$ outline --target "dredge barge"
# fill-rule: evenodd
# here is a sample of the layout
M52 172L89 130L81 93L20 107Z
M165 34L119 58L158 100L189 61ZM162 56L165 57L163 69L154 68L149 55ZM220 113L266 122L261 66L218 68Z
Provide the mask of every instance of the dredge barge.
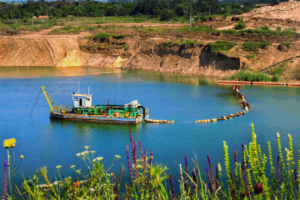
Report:
M133 101L130 103L123 105L106 105L100 105L92 106L92 94L85 94L73 93L72 98L74 105L61 105L60 104L58 108L46 91L45 86L41 86L42 90L45 96L50 108L50 118L53 118L65 120L84 121L88 121L102 123L130 124L138 124L148 119L149 119L149 109L139 105L137 100Z

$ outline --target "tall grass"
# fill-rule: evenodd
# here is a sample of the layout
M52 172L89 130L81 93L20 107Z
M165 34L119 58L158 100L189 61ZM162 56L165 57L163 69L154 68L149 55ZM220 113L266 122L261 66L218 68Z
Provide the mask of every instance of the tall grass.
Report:
M126 148L126 152L127 164L121 168L118 177L111 170L121 156L116 155L111 166L107 168L104 164L103 157L95 157L96 151L90 151L88 146L83 152L76 155L83 160L88 170L88 174L84 174L81 169L77 169L75 165L70 168L77 173L78 178L74 180L70 177L64 178L60 175L61 166L57 166L57 181L51 182L47 174L47 168L43 167L30 179L24 179L23 183L20 188L13 184L10 190L6 191L7 187L12 183L10 178L8 184L4 184L4 195L2 199L6 196L10 199L106 199L110 200L123 199L162 199L166 200L171 199L195 199L203 200L210 199L219 200L228 199L235 200L239 199L243 200L258 199L299 199L300 195L300 184L298 180L300 176L299 172L300 168L300 156L298 159L294 158L292 139L291 135L288 135L288 147L282 150L279 132L277 135L277 146L278 152L274 157L272 154L271 143L267 141L268 153L263 153L261 149L261 145L257 143L257 135L254 130L254 125L251 123L251 140L249 145L242 143L240 149L235 148L235 151L229 150L228 143L224 141L223 146L224 164L213 160L210 155L207 155L207 166L206 170L200 169L197 157L190 160L187 156L182 160L184 164L178 166L179 180L179 187L175 187L173 176L168 172L168 168L160 164L154 164L154 153L142 148L142 143L134 141L131 132L129 138L129 144ZM10 168L13 167L4 162L5 173L10 177ZM9 153L12 147L10 146L6 149ZM8 153L8 161L11 160ZM125 178L122 175L127 174Z
M247 81L261 81L268 82L272 81L271 77L268 75L264 73L254 73L247 71L241 70L243 71L241 71L237 73L232 75L232 76L222 78L225 80L230 80Z

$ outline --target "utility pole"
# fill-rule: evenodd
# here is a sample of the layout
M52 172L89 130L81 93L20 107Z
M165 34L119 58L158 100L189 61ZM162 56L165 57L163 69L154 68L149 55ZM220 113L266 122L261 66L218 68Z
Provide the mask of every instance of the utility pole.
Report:
M190 13L190 29L191 27L191 11Z

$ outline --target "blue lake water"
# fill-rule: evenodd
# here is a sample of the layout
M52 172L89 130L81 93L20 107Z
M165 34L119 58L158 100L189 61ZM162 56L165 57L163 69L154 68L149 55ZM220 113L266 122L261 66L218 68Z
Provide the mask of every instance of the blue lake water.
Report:
M231 159L233 159L234 150L238 149L240 161L242 143L248 144L251 140L251 131L250 124L254 123L258 142L262 147L263 153L267 153L267 141L271 141L274 155L277 155L276 132L280 133L283 148L288 146L288 134L292 134L295 158L300 147L299 123L300 119L300 89L283 87L242 86L242 91L245 95L252 108L246 115L229 120L203 124L194 124L195 120L215 118L241 111L238 100L231 86L217 86L213 79L191 76L187 76L145 71L130 71L91 69L49 69L31 68L27 69L9 68L0 69L1 112L0 119L0 141L13 137L17 140L15 151L17 164L22 153L25 157L19 169L19 175L24 174L26 178L34 174L41 166L47 166L49 176L54 180L57 171L56 166L62 165L61 172L62 176L78 176L69 167L75 164L76 168L86 172L83 161L75 155L85 150L83 146L90 146L90 150L96 150L96 156L103 156L106 165L110 166L115 155L123 157L114 165L114 170L120 169L122 165L126 166L126 145L130 146L129 133L131 127L135 141L141 141L143 148L147 148L149 155L151 150L154 152L154 162L169 166L168 172L173 174L177 180L179 164L184 164L184 156L188 156L190 165L192 165L191 159L197 155L202 173L208 165L206 155L210 154L214 166L220 162L224 170L223 147L223 141L227 142ZM46 90L56 104L72 104L71 94L78 90L79 81L81 86L81 92L87 93L88 85L93 96L93 104L107 104L108 99L111 103L124 104L136 99L142 105L150 109L150 119L158 119L175 120L175 124L158 124L118 125L62 121L49 119L49 107L42 93L31 116L29 114L41 86L46 86ZM0 152L0 162L7 160L5 147ZM0 179L4 178L1 173ZM19 176L18 181L23 179Z

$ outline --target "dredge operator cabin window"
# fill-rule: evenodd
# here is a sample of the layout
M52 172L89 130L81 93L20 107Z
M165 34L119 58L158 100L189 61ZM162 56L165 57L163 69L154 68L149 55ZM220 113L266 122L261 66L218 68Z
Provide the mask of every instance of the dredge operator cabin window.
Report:
M82 106L82 98L80 98L79 101L79 106Z

